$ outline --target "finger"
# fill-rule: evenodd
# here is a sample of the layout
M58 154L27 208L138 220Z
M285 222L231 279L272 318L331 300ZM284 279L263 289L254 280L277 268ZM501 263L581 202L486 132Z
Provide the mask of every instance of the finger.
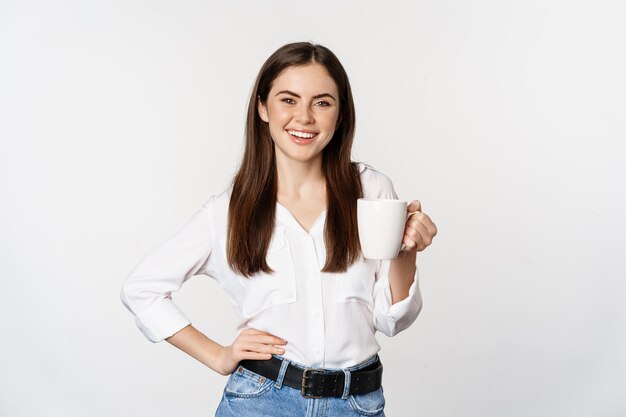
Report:
M282 341L274 337L266 336L261 336L257 335L252 337L249 336L241 339L239 342L243 349L256 350L255 346L265 346L266 352L268 348L274 353L284 353L284 350L282 350L287 343L286 341Z
M407 222L407 227L412 227L419 231L423 226L431 237L437 235L437 230L436 226L432 221L429 216L425 214L420 212L411 217L410 221Z
M249 346L248 350L251 351L261 353L270 353L270 354L274 353L281 354L285 352L285 349L281 347L259 343L251 343Z
M252 352L261 353L276 353L280 354L284 353L284 349L280 347L259 343L244 343L240 345L240 348L244 353L248 351Z
M407 207L408 212L421 211L422 209L420 201L416 200L413 200Z
M413 242L406 242L407 247L411 248L415 248L419 251L423 250L432 243L433 234L426 227L423 223L418 223L411 227L407 227L405 230L405 236Z
M419 212L416 212L416 213L408 218L406 222L406 227L408 228L409 227L413 228L418 229L418 225L421 221L421 220L423 213Z
M417 244L414 239L413 239L409 236L405 234L403 238L403 242L402 242L405 246L406 249L412 249L416 248Z
M407 248L413 249L414 248L419 248L422 242L421 240L421 236L419 232L413 229L411 229L406 231L403 240Z
M421 239L419 234L417 232L413 231L408 233L410 233L411 234L405 233L405 234L403 238L403 242L406 248L413 249L418 248L421 243Z
M272 358L272 354L268 353L247 352L245 352L241 355L241 359L262 360L267 360Z
M407 223L414 223L424 221L424 219L428 217L427 215L420 211L418 211L411 215L407 221Z
M433 237L438 234L437 233L437 228L433 221L431 220L429 216L425 215L424 214L424 219L423 217L422 222L429 232Z
M415 239L418 240L418 247L423 249L431 244L433 235L424 224L420 222L417 226L418 226L416 232L420 237ZM410 230L415 230L414 228Z
M421 232L422 230L420 226L419 228L419 224L418 224L411 227L407 227L405 230L405 235L409 237L417 242L422 239L421 238Z
M436 225L432 221L429 216L420 212L411 217L407 222L407 228L412 228L418 230L418 231L425 227L427 231L429 236L434 237L437 233L437 229Z

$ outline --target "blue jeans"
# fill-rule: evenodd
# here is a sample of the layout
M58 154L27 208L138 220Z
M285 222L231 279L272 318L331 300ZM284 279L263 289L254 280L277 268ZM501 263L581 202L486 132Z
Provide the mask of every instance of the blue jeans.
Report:
M369 416L385 417L384 411L385 401L383 387L369 393L354 395L347 395L347 386L342 397L304 398L299 390L282 384L288 363L305 370L305 365L290 361L279 355L272 355L283 361L282 366L276 381L264 377L244 367L240 366L230 375L223 392L222 398L216 411L215 417L317 417ZM376 361L378 356L376 353L373 357L357 365L343 369L346 373L360 369ZM325 368L332 371L337 369Z

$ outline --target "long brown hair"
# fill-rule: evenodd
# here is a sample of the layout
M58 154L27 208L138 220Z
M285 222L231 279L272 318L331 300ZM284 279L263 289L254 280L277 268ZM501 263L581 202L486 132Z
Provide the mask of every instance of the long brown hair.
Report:
M277 177L274 145L267 123L261 120L257 108L257 99L265 105L273 80L287 67L317 63L324 66L337 86L339 94L339 108L338 125L331 140L324 149L322 155L322 170L325 177L328 201L324 237L327 254L323 272L344 272L358 257L361 250L358 237L356 206L358 198L363 197L358 166L350 160L355 126L355 113L352 93L346 72L334 53L324 46L307 42L298 42L284 45L273 53L266 61L259 72L249 100L245 133L246 140L244 154L238 170L232 182L233 187L228 212L227 259L230 267L242 275L248 277L260 271L267 273L275 272L267 265L265 257L274 230L277 195Z

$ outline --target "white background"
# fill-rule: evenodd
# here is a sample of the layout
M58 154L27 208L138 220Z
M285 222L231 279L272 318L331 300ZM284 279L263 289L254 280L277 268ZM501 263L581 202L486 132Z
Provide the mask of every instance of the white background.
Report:
M0 415L10 417L213 416L226 379L165 342L153 345L142 336L118 296L124 279L142 257L181 227L210 195L224 190L241 156L246 103L255 77L263 61L284 43L305 40L324 44L336 53L350 76L358 114L353 158L368 163L391 177L402 200L419 199L440 230L434 244L419 256L424 309L412 327L390 339L379 333L388 417L544 417L626 416L626 260L626 176L624 144L626 137L626 4L622 1L474 1L450 0L383 3L379 1L262 1L213 3L208 1L0 1L0 274L2 278L0 380ZM202 275L189 281L173 298L200 330L223 345L234 340L235 317L220 286Z

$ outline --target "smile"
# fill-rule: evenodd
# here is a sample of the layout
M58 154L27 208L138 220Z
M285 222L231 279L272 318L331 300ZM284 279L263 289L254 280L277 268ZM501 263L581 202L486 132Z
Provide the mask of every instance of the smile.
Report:
M287 130L287 132L291 135L299 138L310 139L316 136L317 134L318 133L308 132L304 132L292 130Z

